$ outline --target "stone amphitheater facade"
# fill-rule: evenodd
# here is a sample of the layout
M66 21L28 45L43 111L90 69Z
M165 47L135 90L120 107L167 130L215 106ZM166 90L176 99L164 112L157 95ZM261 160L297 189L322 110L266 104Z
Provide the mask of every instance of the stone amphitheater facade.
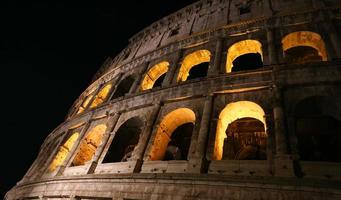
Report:
M46 138L36 159L22 180L5 195L6 200L24 199L191 199L341 199L341 135L341 45L340 41L341 25L341 1L334 0L201 0L157 21L138 33L129 40L129 44L117 57L107 59L88 88L77 99L63 122ZM236 59L248 61L249 68L244 68L244 64L237 63ZM251 56L251 60L244 57Z

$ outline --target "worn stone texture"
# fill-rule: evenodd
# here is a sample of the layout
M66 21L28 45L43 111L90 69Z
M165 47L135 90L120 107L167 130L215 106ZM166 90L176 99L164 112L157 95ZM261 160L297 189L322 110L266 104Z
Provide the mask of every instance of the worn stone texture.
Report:
M341 81L341 4L339 0L201 0L155 22L132 37L128 46L114 58L108 58L94 77L93 82L79 97L70 109L65 121L53 130L44 142L36 159L24 177L5 196L5 200L28 199L119 199L223 199L244 200L249 199L262 200L341 199L341 163L333 162L317 162L300 160L295 131L295 109L299 102L307 98L317 96L325 96L330 98L329 104L323 107L340 121ZM266 160L213 160L217 137L217 126L220 113L229 102L248 101L256 103L264 110L267 139ZM150 161L150 152L160 124L167 114L179 108L189 108L196 115L187 160ZM291 64L287 62L282 46L282 40L286 35L299 31L306 31L318 34L323 41L327 60L322 62L310 62ZM140 119L143 124L139 133L138 141L128 162L102 163L120 127L133 117ZM253 70L226 73L227 51L234 44L244 40L258 40L261 44L263 67ZM184 59L188 55L199 50L208 50L211 54L207 76L178 83L177 78ZM77 153L80 144L91 128L100 124L106 124L107 129L91 160L80 166L72 166L72 161ZM141 90L141 82L151 68L164 60L169 63L168 70L161 85L148 90ZM63 143L76 131L80 135L61 165L51 172L47 169ZM85 107L82 113L76 114L85 99L90 95L95 95L109 83L113 86L103 103L94 108ZM135 80L125 94L117 98L112 98L113 93L117 90L120 82L130 76Z

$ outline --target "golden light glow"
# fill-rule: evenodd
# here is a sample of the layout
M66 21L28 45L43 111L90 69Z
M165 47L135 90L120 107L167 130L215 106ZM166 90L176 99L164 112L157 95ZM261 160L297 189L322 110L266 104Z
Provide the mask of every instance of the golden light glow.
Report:
M86 108L93 96L94 95L90 95L88 96L87 96L85 100L84 100L82 104L79 108L78 112L76 113L78 114L82 113Z
M255 40L251 40L247 39L249 40L244 40L233 44L228 50L227 55L226 69L226 73L228 73L232 71L233 66L233 62L236 58L245 54L252 53L258 53L261 55L261 59L263 60L262 47L261 43L259 41Z
M166 60L155 65L151 68L145 76L142 82L141 86L141 90L145 90L150 89L152 88L156 80L161 76L168 71L168 68L169 64Z
M214 148L213 155L213 160L220 160L222 159L223 151L224 139L226 138L226 134L225 132L229 124L238 119L244 118L248 117L257 119L263 123L265 128L265 121L264 116L265 114L262 108L257 104L250 101L239 101L237 102L231 103L229 104L221 111L217 125L216 135Z
M90 108L92 108L96 107L104 102L107 98L111 90L112 86L112 84L109 84L107 85L99 91L97 95L96 94L95 98L90 106Z
M180 68L178 77L177 78L177 82L184 81L186 81L189 74L190 69L194 66L205 62L209 62L210 60L211 55L210 51L206 50L198 50L186 56L182 62L181 68Z
M323 40L319 34L313 32L307 31L301 31L297 32L294 32L287 35L282 39L282 44L283 50L284 52L289 49L294 47L301 46L306 46L311 47L317 50L319 55L320 56L321 56L323 61L327 61L327 55L325 45Z
M195 118L196 120L195 114L193 111L187 108L179 108L169 113L164 117L157 130L157 132L151 148L150 155L150 159L153 160L162 160L164 157L168 143L169 143L171 136L175 129L180 126L187 123L195 123Z
M49 171L52 172L59 166L63 163L66 158L71 150L74 144L77 140L79 136L79 134L78 132L74 132L71 137L61 146L60 146L59 150L54 159L50 165L49 167Z
M78 152L73 161L73 165L77 166L82 165L84 165L86 162L91 160L96 151L97 147L101 144L104 134L106 130L107 126L103 124L100 124L91 129L81 143Z

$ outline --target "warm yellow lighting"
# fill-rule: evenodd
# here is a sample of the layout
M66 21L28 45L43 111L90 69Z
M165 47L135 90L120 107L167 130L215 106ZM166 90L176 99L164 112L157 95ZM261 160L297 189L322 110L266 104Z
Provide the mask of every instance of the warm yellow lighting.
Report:
M289 49L294 47L301 46L306 46L311 47L317 50L319 55L320 56L321 56L323 61L327 61L327 55L325 45L323 40L319 34L313 32L307 31L300 31L298 32L294 32L287 35L282 39L282 44L283 50L284 52Z
M198 50L186 56L182 62L181 69L180 67L179 73L177 78L177 82L184 81L186 81L188 76L189 76L189 72L192 67L205 62L209 62L210 61L211 53L207 50Z
M62 164L68 155L77 139L78 139L80 133L76 132L61 146L60 146L59 150L54 159L50 165L49 167L49 171L52 172L59 166Z
M102 140L103 137L106 130L107 126L103 124L100 124L95 127L88 132L86 136L81 143L78 152L73 161L73 165L77 166L80 165L84 165L87 161L91 160L96 151L97 147L101 144Z
M262 56L261 57L263 61L262 47L261 43L259 41L255 40L244 40L233 44L228 50L227 55L226 69L226 73L228 73L232 71L233 65L233 61L238 57L245 54L252 53L258 53Z
M90 108L92 108L96 107L104 102L107 98L111 90L112 86L112 84L109 84L107 85L99 91L97 95L96 94L95 98L90 106Z
M225 132L229 124L236 120L247 117L250 118L254 118L260 121L264 124L264 128L265 126L265 121L264 116L265 114L263 110L258 104L248 101L239 101L237 102L228 104L221 112L219 116L219 119L217 125L216 135L214 148L213 155L213 160L220 160L222 159L223 151L224 139L226 138L226 134Z
M76 113L78 114L82 113L86 108L93 96L94 95L90 95L88 96L87 96L85 100L84 100L82 104L79 108L78 112Z
M187 108L179 108L169 113L164 117L157 130L155 138L153 142L153 144L150 151L150 160L162 160L164 157L168 143L169 143L171 136L175 129L180 126L187 123L195 123L195 118L196 120L195 114L193 111Z
M141 90L145 90L150 89L152 88L156 80L161 76L168 71L168 68L169 64L166 60L155 65L151 68L145 76L142 82L141 86Z

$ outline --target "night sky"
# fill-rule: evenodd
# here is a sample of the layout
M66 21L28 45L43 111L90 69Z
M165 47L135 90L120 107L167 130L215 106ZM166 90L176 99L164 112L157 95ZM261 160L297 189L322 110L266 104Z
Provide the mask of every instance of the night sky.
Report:
M0 6L0 25L1 34L0 41L1 98L2 115L1 119L1 159L0 188L2 196L22 178L38 154L39 148L49 133L62 122L69 108L76 99L89 84L93 76L107 57L117 55L127 44L130 37L153 22L195 1L196 0L134 0L112 1L93 4L64 3L60 1L54 2L35 3L31 1L21 2L13 0Z

